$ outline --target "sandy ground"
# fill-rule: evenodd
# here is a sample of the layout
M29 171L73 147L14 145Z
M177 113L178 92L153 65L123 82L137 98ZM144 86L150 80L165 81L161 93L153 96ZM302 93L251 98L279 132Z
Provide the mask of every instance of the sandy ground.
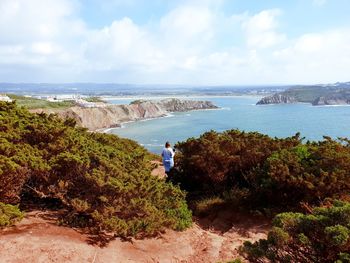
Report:
M26 218L14 226L0 231L0 262L16 262L37 263L56 262L91 262L95 263L110 262L215 262L229 260L238 257L237 249L246 240L254 241L266 237L268 222L255 222L248 218L223 211L212 218L206 218L196 223L189 229L183 232L167 231L159 237L141 240L134 239L126 241L119 239L112 240L104 246L93 244L94 238L75 229L56 225L55 215L49 212L34 211L27 214Z
M255 219L229 211L220 211L214 215L200 219L195 219L194 225L186 231L178 232L169 230L160 236L155 238L139 240L132 239L127 241L118 238L104 244L88 234L80 230L57 225L57 217L54 212L44 211L33 211L28 213L24 219L12 227L0 230L0 263L29 263L68 262L89 262L93 263L114 262L224 262L238 257L238 249L246 240L255 241L266 236L269 226L267 221ZM163 171L159 168L157 173Z

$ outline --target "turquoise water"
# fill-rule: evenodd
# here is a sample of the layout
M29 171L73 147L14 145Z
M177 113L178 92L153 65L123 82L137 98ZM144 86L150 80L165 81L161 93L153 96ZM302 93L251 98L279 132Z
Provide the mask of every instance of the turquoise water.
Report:
M125 124L123 128L113 129L110 132L123 137L134 139L151 151L159 154L164 144L167 140L173 143L184 140L190 137L196 137L206 131L212 130L221 131L236 128L247 131L256 131L273 136L282 137L291 136L300 131L302 136L310 140L321 140L323 135L334 137L350 137L350 106L321 106L317 107L306 104L267 105L259 106L254 104L260 99L257 97L208 97L204 99L212 101L222 109L214 110L193 111L182 113L173 113L168 117Z

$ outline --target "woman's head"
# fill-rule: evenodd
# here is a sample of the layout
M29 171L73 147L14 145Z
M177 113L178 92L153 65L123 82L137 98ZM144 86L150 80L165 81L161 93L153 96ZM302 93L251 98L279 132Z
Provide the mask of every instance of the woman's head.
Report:
M169 148L171 146L169 142L167 141L165 144L165 148Z

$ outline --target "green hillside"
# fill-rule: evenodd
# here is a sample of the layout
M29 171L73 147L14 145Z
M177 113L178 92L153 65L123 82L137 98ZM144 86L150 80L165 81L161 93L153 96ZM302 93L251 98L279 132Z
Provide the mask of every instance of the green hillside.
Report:
M67 108L75 105L73 101L52 102L45 100L28 97L17 95L12 94L8 94L9 97L13 100L15 100L18 106L23 106L29 109L39 109L37 108L48 109Z
M257 105L272 104L297 103L296 102L310 103L314 106L325 105L343 105L350 104L350 82L344 82L340 83L338 82L333 84L317 85L294 86L289 88L284 91L276 93L272 95L264 97L257 102Z
M304 102L311 103L318 98L322 96L326 96L328 94L332 92L336 92L334 88L323 87L321 86L301 86L299 87L295 87L288 89L281 93L284 95L296 98L298 102Z

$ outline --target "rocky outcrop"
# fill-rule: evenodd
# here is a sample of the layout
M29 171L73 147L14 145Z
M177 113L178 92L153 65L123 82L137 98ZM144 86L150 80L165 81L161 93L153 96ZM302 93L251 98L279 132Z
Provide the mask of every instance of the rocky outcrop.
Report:
M325 84L311 85L302 85L291 87L283 91L267 97L261 99L257 104L270 104L293 103L299 102L304 103L310 103L315 106L320 105L339 105L350 104L350 82L346 82L344 83Z
M43 109L32 110L32 112L37 112L54 113L63 118L69 117L75 119L78 125L89 129L90 130L95 130L108 128L119 127L121 123L153 118L157 118L165 116L170 112L180 112L194 110L209 109L213 109L217 108L214 104L209 101L197 101L173 99L165 99L167 100L153 101L137 101L127 105L110 105L103 107L90 108L76 107L61 110Z
M257 105L272 104L285 104L296 103L297 101L294 97L288 96L278 93L275 94L267 97L265 97L263 98L257 102Z
M189 100L169 99L164 99L166 100L162 100L157 103L160 107L165 109L170 112L182 112L192 110L208 109L212 109L217 108L212 102L208 101L197 101Z
M326 96L322 96L318 98L312 102L312 105L316 106L329 105L343 105L350 104L350 97L348 93L347 95L341 94L333 94Z

